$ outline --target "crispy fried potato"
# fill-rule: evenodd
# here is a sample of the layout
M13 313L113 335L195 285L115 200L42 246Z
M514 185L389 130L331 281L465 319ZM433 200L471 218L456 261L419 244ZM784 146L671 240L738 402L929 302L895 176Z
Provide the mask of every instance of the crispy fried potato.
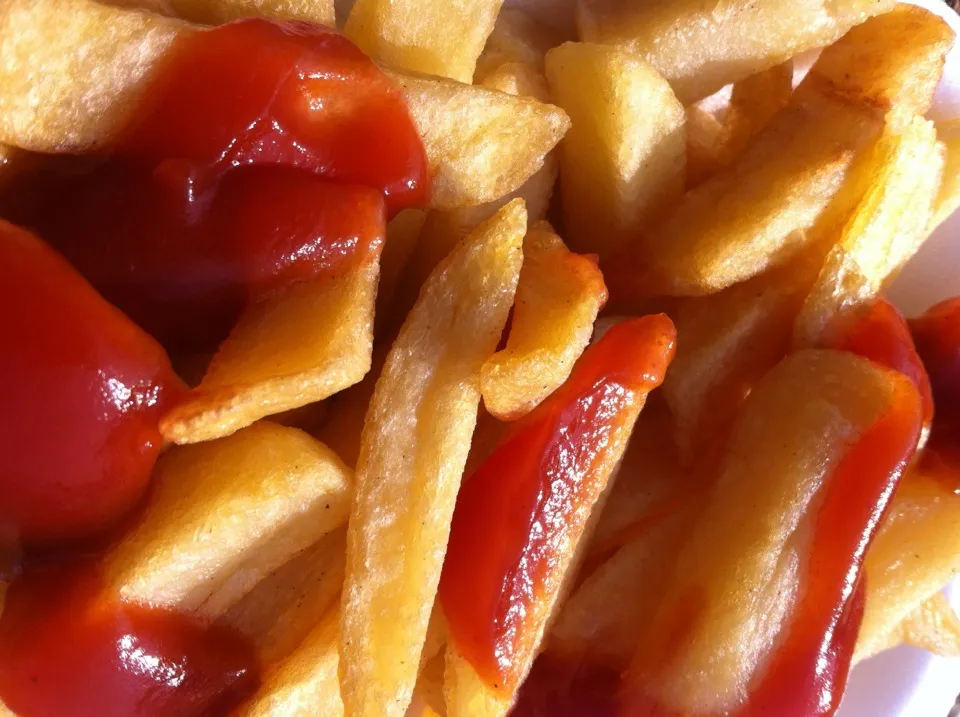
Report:
M386 233L386 240L380 261L381 267L377 298L377 308L376 317L378 330L381 324L381 315L388 313L393 300L402 274L415 250L427 213L419 209L405 209L388 222Z
M373 314L377 287L378 261L374 260L344 275L297 283L246 309L213 359L200 384L185 401L173 408L161 421L161 430L165 438L177 443L194 443L229 435L263 417L319 401L360 381L370 368L373 337Z
M594 260L570 252L545 221L529 230L524 240L524 257L507 345L484 363L481 372L481 389L486 410L500 420L515 420L529 412L566 380L575 362L590 341L595 320L606 299L606 287Z
M867 594L863 620L858 639L855 659L862 659L887 646L889 635L901 621L937 592L960 572L960 496L953 494L945 484L916 469L905 477L895 497L888 516L865 559L867 575Z
M901 133L892 128L878 144L869 174L873 177L871 185L845 228L839 241L831 251L796 321L795 345L805 347L830 344L824 338L836 322L876 296L926 239L939 189L944 161L943 147L937 142L934 124L917 116Z
M236 717L312 717L317 714L326 717L340 717L345 714L338 681L339 648L339 612L335 605L290 656L269 666L256 693L232 713Z
M569 115L574 125L560 144L561 186L567 240L575 251L599 253L602 257L637 240L643 227L682 197L685 178L685 112L665 80L646 62L617 47L585 43L567 43L548 52L546 59L546 74L555 100Z
M262 663L269 665L287 658L320 622L339 598L344 576L346 527L330 532L314 545L306 549L270 574L218 619L218 624L234 630L251 641Z
M801 258L780 270L769 272L710 296L687 299L680 303L674 315L678 333L678 349L676 358L669 368L662 390L675 422L674 436L684 464L691 465L708 442L726 431L752 386L787 353L790 346L794 322L820 267L817 255Z
M889 13L881 14L854 28L839 42L824 50L816 63L814 73L817 81L828 84L832 93L859 103L866 103L885 113L892 111L908 123L916 115L923 115L931 107L935 88L942 73L945 56L954 43L954 33L943 19L928 10L912 5L900 3Z
M777 65L798 53L832 44L851 28L873 15L888 12L895 4L893 0L797 0L787 3L777 0L731 0L720 3L706 3L701 0L651 0L640 3L627 0L580 0L578 23L581 38L587 41L623 45L647 60L670 82L682 102L688 104L712 94L724 86Z
M503 0L459 0L455 2L412 0L356 0L345 25L345 33L365 52L389 66L414 72L445 77L468 83L472 80L477 60L494 25Z
M330 449L298 430L260 422L228 438L214 442L171 450L158 461L149 501L137 525L104 558L107 585L126 600L183 611L205 620L216 619L245 595L264 577L345 521L349 508L352 474Z
M412 115L424 142L434 179L431 205L436 208L453 208L494 201L513 191L543 166L545 156L560 140L570 126L570 121L561 109L532 100L478 87L472 87L441 79L391 74L403 88L409 103Z
M560 43L556 33L539 22L522 9L504 7L499 14L493 30L487 39L483 52L478 60L473 80L475 84L485 84L485 78L503 66L519 64L528 66L542 74L545 54L550 48Z
M11 0L0 8L0 142L40 152L85 152L109 146L135 108L160 59L177 37L200 28L151 14L101 6L89 0ZM451 208L494 201L517 188L542 165L544 156L558 142L570 124L560 109L447 80L391 74L405 90L412 116L421 133L434 177L432 207Z
M357 490L349 524L346 578L342 619L341 685L348 714L378 717L403 714L409 704L438 583L456 496L477 414L480 367L496 348L513 299L522 260L521 242L527 223L522 201L514 201L474 231L432 273L392 347L368 410L357 468Z
M790 100L793 90L793 62L787 61L733 84L729 103L719 118L698 105L687 107L687 187L697 186L736 158L748 144Z
M563 41L576 39L577 34L575 13L577 0L505 0L503 9L516 8L526 13L542 26L548 28L557 35L557 44Z
M438 717L446 714L443 691L444 685L445 655L438 652L422 669L417 681L412 702L405 717Z
M883 636L878 636L870 642L870 654L857 653L855 660L865 659L875 654L905 644L945 657L960 657L960 619L944 594L938 592L907 615L889 632Z
M931 232L947 219L960 205L960 119L937 123L937 131L938 139L945 145L945 161L940 190L936 203L934 214L929 227Z
M846 352L807 350L792 354L771 371L752 392L738 417L719 478L679 559L648 638L639 648L627 683L665 711L696 715L735 713L749 694L745 686L758 684L767 666L779 664L769 650L790 649L791 639L808 626L793 619L811 620L810 611L835 609L833 598L811 604L807 596L817 602L824 590L841 589L849 564L832 564L824 558L825 542L814 537L821 533L827 506L861 515L867 506L856 506L857 494L836 487L835 475L847 482L861 476L836 469L871 427L900 408L919 426L920 400L908 379ZM867 479L873 487L887 478L882 471ZM895 439L906 448L916 436L908 435ZM856 533L869 530L869 510L863 527L857 524ZM812 571L818 578L815 590L807 580ZM832 495L843 495L848 501L831 501Z
M178 16L190 21L213 25L220 24L244 17L263 16L281 19L305 21L333 26L335 22L334 0L167 0L170 10Z

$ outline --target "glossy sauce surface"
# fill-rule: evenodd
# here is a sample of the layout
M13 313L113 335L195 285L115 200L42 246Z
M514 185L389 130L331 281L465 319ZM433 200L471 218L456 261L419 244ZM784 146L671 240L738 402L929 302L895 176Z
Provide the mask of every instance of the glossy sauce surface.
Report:
M87 564L66 572L57 570L39 572L22 577L9 589L0 623L0 692L6 705L23 717L187 717L223 714L226 707L258 686L258 668L253 651L243 640L229 632L207 627L179 614L127 604L103 590L96 566Z
M28 220L108 298L174 352L211 351L224 337L247 300L256 299L267 284L344 270L378 252L387 214L426 202L429 185L426 156L400 90L346 38L322 26L251 19L181 37L144 92L142 103L108 160L92 172L65 180Z
M675 334L671 321L662 315L619 323L583 355L567 382L543 403L518 422L462 488L457 503L439 593L452 641L484 680L493 687L516 687L532 637L528 617L529 608L539 597L546 576L555 561L572 549L567 542L578 536L606 480L604 462L619 427L634 417L647 392L659 384L674 353Z
M157 426L162 411L183 389L161 347L119 311L101 298L63 258L32 234L0 220L0 300L6 308L0 321L0 436L0 534L31 544L81 537L110 527L141 498L162 442Z

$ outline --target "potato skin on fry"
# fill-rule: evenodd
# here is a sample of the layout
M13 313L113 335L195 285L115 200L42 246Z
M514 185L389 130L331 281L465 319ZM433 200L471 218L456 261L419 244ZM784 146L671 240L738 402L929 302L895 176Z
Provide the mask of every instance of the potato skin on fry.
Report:
M432 273L392 347L368 409L357 468L357 489L349 524L347 569L343 600L340 675L344 703L349 714L376 717L403 715L410 701L440 573L456 497L477 415L481 364L494 352L514 297L522 259L521 243L526 227L526 213L520 200L512 202L468 236Z

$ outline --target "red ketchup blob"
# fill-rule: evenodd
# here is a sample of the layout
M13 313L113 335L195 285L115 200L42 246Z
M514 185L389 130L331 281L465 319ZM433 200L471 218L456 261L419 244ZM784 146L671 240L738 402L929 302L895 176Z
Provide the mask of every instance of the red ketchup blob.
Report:
M426 155L400 89L351 42L327 27L252 19L182 36L143 92L143 101L108 161L90 174L65 180L28 220L86 276L97 289L175 353L211 351L223 339L246 302L274 279L308 278L345 269L376 254L388 213L426 203L429 183Z
M661 381L674 353L675 331L670 320L661 314L619 323L584 353L567 382L537 408L515 424L496 449L464 485L458 498L439 591L451 640L489 686L515 688L533 635L527 623L529 607L539 598L547 571L570 539L578 535L603 485L611 439L616 430L635 417L638 405Z
M0 436L0 532L29 544L44 543L96 533L114 524L143 494L162 442L157 426L161 413L182 388L161 346L101 297L58 253L26 231L0 220L0 300L6 308L0 317Z
M960 297L946 300L930 308L924 315L909 322L915 343L930 376L936 408L936 414L930 439L922 459L921 470L926 474L938 478L951 492L960 495Z
M256 658L251 648L238 636L222 629L205 626L180 614L123 603L103 589L96 567L88 564L66 573L59 571L28 574L10 587L0 622L0 693L6 706L22 717L195 717L227 713L225 708L253 691L258 685Z

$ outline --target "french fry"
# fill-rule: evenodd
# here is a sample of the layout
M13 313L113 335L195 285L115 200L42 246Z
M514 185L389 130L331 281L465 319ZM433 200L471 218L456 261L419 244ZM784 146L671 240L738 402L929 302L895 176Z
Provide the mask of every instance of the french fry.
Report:
M504 9L515 8L525 12L541 25L550 29L559 36L557 44L562 41L576 39L576 20L575 13L577 0L505 0Z
M401 277L415 251L427 213L419 209L408 209L402 211L387 223L386 240L381 257L380 277L377 294L376 327L379 332L385 321L393 319L391 309Z
M375 259L344 275L297 283L247 308L213 359L200 384L185 401L171 410L161 421L161 431L167 439L177 443L194 443L226 436L268 415L288 410L321 400L360 381L370 368L373 337L373 317L379 262Z
M687 108L687 188L697 186L721 168L731 163L742 151L753 137L758 134L789 101L793 91L793 62L787 61L744 79L733 86L729 103L722 114L722 120L695 104Z
M944 483L931 476L925 475L922 462L920 468L913 471L905 478L893 502L890 512L866 558L867 594L864 616L857 645L857 659L862 659L884 648L887 636L896 629L898 624L938 591L960 572L960 497L952 493Z
M318 23L333 26L335 22L333 0L166 0L170 10L176 15L192 22L215 25L250 16L264 16L287 20L295 20Z
M623 45L647 60L669 81L684 104L689 104L712 94L721 88L779 64L799 53L831 45L852 27L872 16L890 11L895 6L893 0L841 0L837 2L806 0L785 4L776 0L734 0L720 4L703 3L699 0L655 0L639 3L622 0L581 0L578 10L578 26L581 38L587 41Z
M494 25L503 0L462 0L456 3L409 0L356 0L346 22L345 33L368 54L389 66L414 72L445 77L468 83L472 80L477 60Z
M572 583L580 549L586 546L594 512L601 503L648 393L659 385L675 350L675 328L665 315L623 321L585 352L564 385L509 430L488 458L467 481L458 498L439 595L448 627L446 702L449 717L481 717L507 714L532 664L550 621Z
M560 144L561 187L567 240L575 251L599 253L602 257L637 240L644 226L681 198L684 189L686 152L683 108L664 79L646 62L617 47L586 43L568 43L549 51L546 58L546 73L555 100L570 116L574 125Z
M443 691L444 683L445 658L443 652L438 652L422 669L417 681L412 702L405 717L435 717L446 714Z
M691 465L709 441L725 432L752 386L787 353L791 342L794 321L815 279L820 264L816 251L812 256L802 257L782 269L767 273L713 295L682 300L675 313L679 341L677 357L671 365L663 387L663 395L675 421L674 436L684 464Z
M937 200L933 218L930 224L930 231L932 231L945 221L960 205L960 119L937 123L937 132L938 138L945 146L945 159L940 190Z
M555 32L536 20L529 14L521 9L504 7L497 17L495 25L478 60L473 79L474 83L495 86L485 80L503 66L526 65L542 74L545 54L551 48L560 43ZM534 96L543 101L548 99L522 92L512 92L511 94Z
M857 651L854 660L858 662L880 652L905 644L945 657L960 657L960 620L952 606L943 594L938 592L907 615L886 635L872 637L867 647L870 653Z
M335 605L289 657L270 666L264 675L259 689L250 699L231 713L237 717L308 717L321 714L325 717L342 717L345 713L338 682L339 648L339 612Z
M105 7L88 0L12 0L0 8L0 44L5 60L0 70L0 143L41 152L88 152L107 147L128 121L165 53L177 39L200 28L180 21L135 11ZM448 208L492 202L517 188L540 167L547 152L560 140L570 123L559 108L437 78L392 75L405 90L410 112L422 136L434 179L431 206Z
M175 449L164 455L156 467L153 491L140 521L103 560L108 589L116 591L124 600L183 611L207 621L215 620L275 569L347 520L352 474L327 447L299 431L261 422L228 438L206 444Z
M749 396L735 424L718 481L679 559L648 638L639 647L625 684L626 714L649 714L657 709L689 715L745 715L760 705L771 714L832 715L842 693L856 636L859 589L851 591L859 577L858 555L869 542L901 474L914 451L921 424L920 394L904 376L846 352L808 350L792 354L766 375Z
M330 611L339 598L343 582L345 563L345 527L330 532L314 545L301 552L262 580L249 592L218 619L218 624L236 631L252 642L263 665L270 665L287 658Z
M597 265L588 258L571 253L546 222L541 222L529 230L524 240L524 261L520 276L507 346L485 362L481 371L481 389L486 409L499 420L515 420L533 409L566 380L575 362L590 341L594 322L606 299L606 289Z
M341 683L347 714L375 717L402 715L409 705L448 537L455 500L477 414L480 366L495 350L513 300L522 258L521 242L527 222L522 202L516 200L474 231L432 273L392 347L367 413L357 468L357 489L349 523L346 577L342 615Z
M845 228L839 241L831 251L796 321L795 345L805 347L830 344L826 336L832 327L876 296L926 239L940 185L944 161L943 148L937 141L933 124L917 116L902 132L892 129L882 138L875 151L871 185Z

